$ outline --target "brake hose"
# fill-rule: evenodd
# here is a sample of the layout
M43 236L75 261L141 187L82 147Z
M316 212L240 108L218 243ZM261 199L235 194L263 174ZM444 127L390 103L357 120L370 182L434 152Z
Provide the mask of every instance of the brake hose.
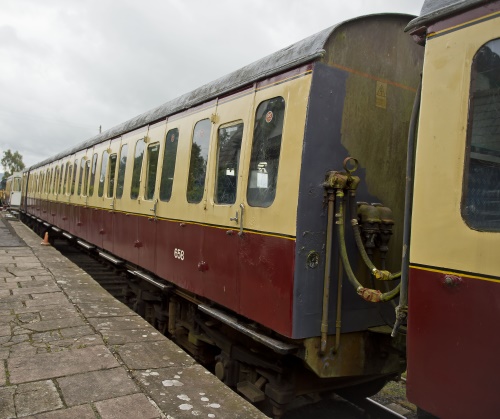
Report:
M399 294L400 284L399 284L391 291L384 293L378 290L363 287L357 279L352 269L347 253L345 239L345 229L344 225L345 221L344 216L344 193L342 189L336 189L335 212L335 216L336 220L335 225L338 241L340 254L348 279L362 298L370 302L385 302L394 298Z

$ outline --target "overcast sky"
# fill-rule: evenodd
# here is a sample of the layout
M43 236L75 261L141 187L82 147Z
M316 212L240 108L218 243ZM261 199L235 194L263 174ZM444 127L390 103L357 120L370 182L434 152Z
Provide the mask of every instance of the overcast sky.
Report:
M424 0L352 0L346 1L324 0L129 0L0 0L0 158L6 149L17 150L23 155L25 164L29 166L97 134L100 126L105 130L334 24L363 14L393 12L418 15Z

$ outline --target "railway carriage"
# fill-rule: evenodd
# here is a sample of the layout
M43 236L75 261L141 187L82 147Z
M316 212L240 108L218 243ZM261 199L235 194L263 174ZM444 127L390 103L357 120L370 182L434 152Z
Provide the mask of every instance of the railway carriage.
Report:
M409 400L438 417L446 418L497 417L500 406L497 394L500 382L496 348L500 347L500 338L497 332L500 315L500 266L498 257L500 218L500 1L425 1L420 17L411 22L407 29L425 48L421 106L416 155L410 260L408 339L408 374L407 391Z
M15 172L7 178L6 183L6 187L4 197L4 204L12 210L17 211L20 207L22 195L22 172Z
M136 280L150 287L140 291L132 281L136 308L201 359L210 360L216 349L215 370L218 376L255 402L267 395L278 413L295 395L368 383L366 392L372 392L405 369L403 341L391 341L389 324L393 307L380 307L360 298L353 288L328 287L341 266L326 234L332 223L326 197L325 176L332 168L342 172L345 157L356 156L363 180L358 191L358 200L381 203L394 212L389 218L394 243L386 259L388 268L398 270L402 228L405 155L408 124L421 66L422 50L402 32L410 17L390 14L359 18L334 26L105 132L28 169L26 218L40 220L52 233L59 232L121 266ZM349 255L366 288L372 288L369 272L358 262L352 238L348 238Z

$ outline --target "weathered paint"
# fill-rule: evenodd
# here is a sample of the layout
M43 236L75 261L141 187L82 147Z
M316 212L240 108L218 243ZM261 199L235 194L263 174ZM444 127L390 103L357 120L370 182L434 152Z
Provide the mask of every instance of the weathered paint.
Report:
M413 43L411 37L403 35L403 28L409 20L403 16L384 16L365 20L362 25L355 21L340 25L326 44L325 64L315 63L309 104L301 171L297 227L297 245L294 299L294 337L310 337L319 333L321 319L325 254L326 218L322 183L327 170L343 171L343 159L349 156L358 158L360 166L356 174L362 178L356 201L382 202L393 210L396 223L390 245L388 268L394 272L400 269L407 134L412 105L419 80L423 49ZM360 331L374 325L382 324L393 316L392 306L382 307L363 301L345 278L342 309L342 332ZM330 288L329 333L335 333L338 267L337 261L338 247L336 239L333 246L333 278ZM354 240L349 225L346 228L350 258L361 281L371 288L366 269L362 263L358 263ZM381 82L387 86L385 108L377 107L377 88ZM307 266L307 256L312 250L320 253L319 265L312 269ZM382 20L384 31L379 28Z

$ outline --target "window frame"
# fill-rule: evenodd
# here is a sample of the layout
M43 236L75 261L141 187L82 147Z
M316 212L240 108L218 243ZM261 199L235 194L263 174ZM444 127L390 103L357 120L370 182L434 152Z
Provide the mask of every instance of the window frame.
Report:
M238 194L239 172L241 168L241 150L243 141L244 127L244 120L237 120L219 126L217 130L217 146L215 168L214 194L213 198L216 205L234 205L236 202ZM236 134L240 134L239 146L235 163L234 185L234 200L231 202L220 202L219 197L219 177L220 173L219 167L221 163L221 130L226 130L230 128L236 128L236 132L232 135ZM237 132L241 129L240 133ZM226 168L226 174L228 169Z
M186 189L186 198L188 203L193 204L199 204L204 198L207 185L207 176L210 153L211 132L212 124L209 118L204 118L194 123L193 132L191 138L191 146L189 158L189 168ZM199 148L199 158L203 159L204 163L201 169L196 166L194 155L196 148ZM201 176L198 175L198 179L193 179L196 175L195 171L199 172ZM198 134L200 137L200 144L195 141ZM204 129L206 129L209 135L204 135L205 133Z
M175 172L180 134L178 128L172 128L166 133L163 152L162 169L160 179L159 200L163 202L169 202L171 198L172 194L175 177ZM174 153L169 153L172 149L167 145L175 143ZM170 168L168 159L171 159L171 154L173 154L172 167ZM172 174L170 183L168 174ZM171 137L175 135L175 139Z
M254 118L254 124L251 144L250 145L250 156L248 170L248 174L246 196L246 200L249 206L256 208L268 208L275 202L279 182L280 166L282 155L282 148L284 131L286 120L287 104L284 96L275 96L261 101L256 108ZM261 144L268 145L270 140L279 137L278 157L273 160L275 174L271 179L273 183L273 188L269 194L270 186L262 187L258 183L269 185L270 178L269 173L270 168L269 159L256 163L259 159L257 147ZM272 127L268 137L257 137L259 127L263 132L265 127L264 122L269 124L274 120L275 127ZM276 100L281 100L282 108L279 114L275 116L276 108L270 108ZM276 126L281 127L279 134L271 135ZM265 197L258 189L266 189L265 195L269 197ZM266 108L262 110L262 114L258 116L261 109L265 104ZM256 189L257 191L250 192L251 189ZM250 197L251 192L255 197ZM253 188L252 185L258 185ZM255 168L251 167L256 164ZM262 163L266 163L265 167ZM264 178L263 174L267 175Z
M471 64L469 98L468 102L469 104L467 124L467 133L466 146L464 156L464 168L462 186L462 195L460 205L460 210L461 216L466 225L471 229L483 232L496 233L500 232L500 221L493 220L490 226L485 218L484 208L478 210L476 214L473 195L474 187L474 183L478 181L479 177L478 173L484 170L488 163L495 164L495 169L499 180L500 178L500 133L496 139L498 142L498 150L489 150L496 155L489 156L488 150L488 149L479 147L474 141L478 139L474 132L478 129L474 124L480 125L482 121L476 118L476 109L480 106L485 106L479 100L490 95L500 103L500 83L495 87L489 87L485 89L480 88L481 83L479 75L484 78L482 74L487 72L478 70L479 62L483 48L487 47L491 51L488 45L494 42L500 51L500 38L495 38L489 40L478 48L473 57ZM484 188L483 193L494 192L494 190ZM500 64L500 53L491 52L496 55ZM491 201L485 199L481 204L486 205ZM496 68L500 76L500 66L491 68ZM486 80L482 80L483 85ZM476 202L480 198L475 198Z

